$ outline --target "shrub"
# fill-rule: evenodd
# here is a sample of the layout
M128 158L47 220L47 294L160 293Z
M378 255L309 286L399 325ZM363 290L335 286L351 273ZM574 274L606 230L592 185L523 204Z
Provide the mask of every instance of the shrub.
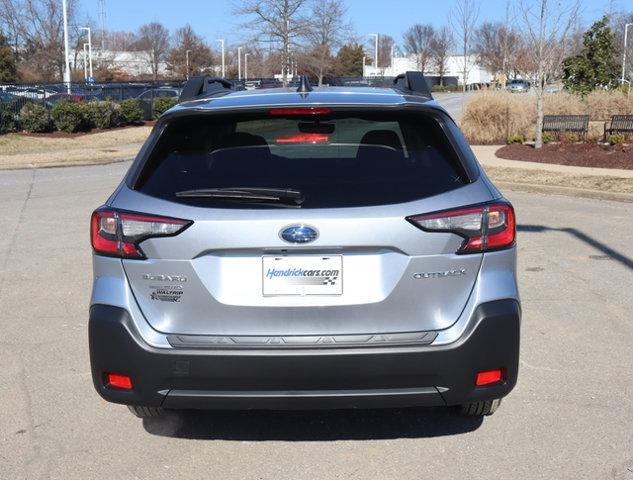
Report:
M19 117L21 126L24 130L30 133L40 133L50 131L52 126L49 113L45 106L39 103L32 102L25 105L21 108Z
M581 137L577 134L573 132L563 132L560 137L561 141L567 143L575 143L580 141Z
M156 119L161 116L164 112L168 110L177 104L177 100L172 98L163 97L159 97L154 99L152 108L153 118Z
M626 142L626 138L624 134L610 134L612 135L608 135L607 140L610 145L618 145L622 144Z
M137 125L143 123L143 112L137 101L133 99L127 99L119 102L122 119L124 124L133 125Z
M9 133L17 131L17 124L14 107L13 103L0 103L0 134Z
M523 144L525 141L525 137L522 135L518 134L514 134L508 139L507 143L510 144Z
M87 103L74 103L65 101L61 101L54 106L51 110L51 114L56 128L61 131L72 133L80 131L86 131L92 129L92 122L89 108Z
M107 101L91 102L87 104L88 111L90 116L91 122L96 128L103 129L114 128L124 123L120 105L107 99Z
M542 137L542 142L545 144L550 143L556 139L554 135L550 132L543 132Z

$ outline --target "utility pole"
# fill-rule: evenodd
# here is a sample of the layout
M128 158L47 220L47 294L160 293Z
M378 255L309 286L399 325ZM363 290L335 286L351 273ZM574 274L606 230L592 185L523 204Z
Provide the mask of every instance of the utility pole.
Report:
M378 40L379 34L369 34L370 37L375 37L375 41L374 60L374 68L377 75L378 69Z
M625 23L624 45L623 51L622 72L621 82L622 86L625 83L626 79L626 66L627 48L628 32L628 28L633 25L633 23L627 23L626 25Z
M238 47L237 52L238 50L238 80L241 80L241 55L242 47Z
M69 49L68 28L67 5L67 0L62 0L63 17L64 39L65 63L65 67L64 76L63 80L67 87L67 93L70 94L71 92L71 74L70 70Z
M189 59L189 55L191 51L192 50L186 50L186 79L189 80L190 73L190 69L189 65L190 65Z
M93 69L92 58L91 29L88 27L82 27L78 30L86 30L88 33L88 43L89 63L89 68L90 78L94 77L93 76Z
M222 74L222 78L225 78L225 40L223 39L218 39L217 41L221 43L221 50L222 64L222 68L221 72Z
M245 67L244 80L247 81L248 79L248 57L250 54L251 53L246 53L244 57L245 57Z

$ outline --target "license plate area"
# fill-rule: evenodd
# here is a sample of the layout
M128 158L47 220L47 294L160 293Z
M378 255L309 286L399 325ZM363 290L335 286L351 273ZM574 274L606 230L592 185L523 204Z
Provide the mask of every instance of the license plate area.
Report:
M262 256L262 296L301 296L324 295L342 295L343 291L342 284L343 266L342 255L319 256L315 255L289 255L287 256Z

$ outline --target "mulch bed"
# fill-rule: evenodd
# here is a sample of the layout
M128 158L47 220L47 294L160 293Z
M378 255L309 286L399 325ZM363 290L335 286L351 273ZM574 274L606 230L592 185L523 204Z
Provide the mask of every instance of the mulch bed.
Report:
M552 143L544 145L541 149L536 149L531 145L514 144L505 146L496 151L496 156L503 159L576 166L625 169L633 169L633 144L613 145L601 145L589 143Z
M37 133L17 132L15 135L40 138L74 138L82 136L104 132L111 132L134 128L141 126L146 126L153 127L156 123L156 121L146 121L138 125L129 125L122 127L107 129L101 129L95 128L89 131L71 133L60 131L55 131L44 133Z

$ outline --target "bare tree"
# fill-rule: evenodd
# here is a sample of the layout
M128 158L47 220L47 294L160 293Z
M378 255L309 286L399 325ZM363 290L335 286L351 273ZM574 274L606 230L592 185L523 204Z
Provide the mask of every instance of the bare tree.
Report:
M414 55L416 59L416 65L418 70L424 73L429 63L432 52L432 45L435 35L435 31L432 25L428 24L415 24L406 31L403 36L405 50L410 54Z
M158 80L160 64L165 60L169 50L169 31L161 24L157 22L153 22L139 27L138 36L138 44L139 50L146 52L154 81Z
M377 67L383 70L391 65L392 59L392 49L395 48L395 42L392 36L386 35L379 35L378 46L378 63Z
M472 0L457 0L450 16L450 22L455 34L459 41L463 58L462 66L463 84L462 88L464 93L467 87L468 75L472 67L472 60L471 58L473 38L479 16L479 4Z
M166 58L167 68L174 75L179 78L186 78L190 75L199 75L205 73L210 73L213 69L215 59L211 49L199 35L194 31L189 24L175 31L172 40L172 46ZM189 61L187 64L187 57Z
M496 74L502 73L508 77L508 73L509 66L513 64L513 58L515 53L521 46L521 40L520 35L509 29L505 24L497 23L485 22L478 28L474 37L474 45L473 50L477 55L480 64L490 72Z
M281 55L281 74L285 85L291 73L291 47L296 44L296 40L305 35L307 23L304 15L308 0L243 0L236 9L236 13L251 17L245 26L257 32L258 39L266 39L276 45Z
M446 27L442 27L434 36L431 43L431 54L430 58L432 67L438 74L440 82L440 86L444 86L444 79L447 68L447 61L449 54L449 52L453 42L451 31Z
M20 73L25 80L36 81L62 79L64 66L64 52L62 10L62 3L57 0L0 0L0 25L9 36L11 45L18 57ZM75 0L68 0L68 16L70 25L75 23ZM75 41L76 36L70 40Z
M352 29L345 19L347 10L343 0L314 0L306 27L307 52L303 59L304 68L310 71L317 76L319 85L323 84L323 77L332 70L334 63L333 51L342 45Z
M537 116L535 138L535 148L542 148L543 104L543 98L547 80L559 70L566 52L564 47L568 36L578 17L579 5L579 0L567 5L554 0L521 0L520 8L526 45L525 51L530 61L528 65L532 66L531 76L536 98Z

